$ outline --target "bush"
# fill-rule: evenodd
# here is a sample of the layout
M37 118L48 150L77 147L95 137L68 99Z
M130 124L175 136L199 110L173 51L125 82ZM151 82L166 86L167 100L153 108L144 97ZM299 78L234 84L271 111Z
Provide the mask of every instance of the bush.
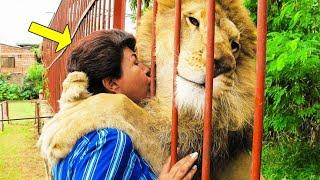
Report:
M45 70L42 64L38 63L33 63L28 69L23 83L21 97L24 99L31 99L38 98L38 94L41 89L42 89L43 85L43 78L44 70Z
M8 76L1 74L0 75L0 101L7 100L16 100L20 99L20 87L18 85L14 84L10 84L7 82L8 78Z
M38 94L41 89L42 89L43 85L43 79L42 77L44 72L44 68L42 64L38 63L33 63L28 69L21 88L19 85L13 84L8 83L7 79L8 81L9 76L1 74L0 75L0 99L1 101L6 100L22 100L33 99L38 98Z

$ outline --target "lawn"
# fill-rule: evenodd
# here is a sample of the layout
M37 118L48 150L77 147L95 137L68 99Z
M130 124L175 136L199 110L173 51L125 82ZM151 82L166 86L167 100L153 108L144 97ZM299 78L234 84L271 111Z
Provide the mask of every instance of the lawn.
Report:
M35 145L38 137L37 132L36 126L34 124L34 120L27 120L23 121L18 121L10 122L9 125L6 121L5 123L3 132L0 131L0 179L44 179L45 173L44 164ZM10 118L34 117L34 105L27 101L19 101L17 102L13 102L9 104L9 114Z

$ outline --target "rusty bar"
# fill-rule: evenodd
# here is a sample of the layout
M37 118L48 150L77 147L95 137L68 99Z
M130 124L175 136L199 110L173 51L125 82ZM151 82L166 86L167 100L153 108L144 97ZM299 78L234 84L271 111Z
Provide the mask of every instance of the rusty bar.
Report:
M74 25L73 18L74 20L74 0L69 0L70 2L69 6L70 10L70 28L69 26L70 30L70 33L72 33L74 29L73 27Z
M108 29L112 28L111 27L111 0L109 0L108 7Z
M113 28L124 30L125 26L125 17L126 1L124 0L118 0L114 1L114 11L113 24Z
M88 27L88 34L87 34L88 36L91 32L91 9L89 9L88 11L87 20L87 24L88 22L87 27L88 25L87 29Z
M207 43L206 76L205 99L204 116L203 143L202 166L202 180L209 180L211 175L211 169L210 167L211 163L210 158L212 143L212 94L213 88L214 54L214 43L215 21L215 0L208 0L207 23L208 24L207 29Z
M98 7L99 10L98 15L99 13L98 22L99 22L98 25L98 30L101 30L100 26L101 28L101 0L99 0L99 9Z
M174 56L173 77L173 89L172 110L172 117L171 138L171 166L177 162L177 149L178 129L178 112L175 100L175 94L176 88L175 83L176 85L177 67L179 58L180 50L180 39L181 19L181 0L176 0L175 3L175 24L174 45Z
M88 34L88 24L87 26L88 22L88 16L86 16L84 20L85 21L84 24L84 36L87 36Z
M98 30L97 29L97 13L98 15L97 10L98 5L96 0L94 6L94 31Z
M267 22L267 1L263 0L258 0L258 8L257 39L257 57L256 70L257 74L256 85L255 109L254 120L253 139L252 156L253 160L252 161L252 169L251 180L260 180L261 158L262 145L263 127L264 105L264 99L265 77L265 70L266 48L266 44Z
M153 11L152 28L152 39L151 56L151 83L150 85L151 97L154 97L156 93L156 23L157 9L158 3L157 5L157 0L154 0L153 3Z
M79 0L80 5L78 6L80 6L79 13L78 21L79 23L79 41L83 36L83 27L82 16L81 16L83 12L84 6L84 1Z
M67 3L68 1L67 10L67 24L69 24L70 31L72 32L72 24L71 20L72 16L71 18L72 14L72 8L71 3L72 3L71 1L73 0L68 0ZM60 21L58 22L63 22L61 19L61 13L60 15ZM59 23L58 26L61 27L61 24L63 23Z
M89 20L90 24L90 35L93 31L93 11L94 9L93 6L90 10L90 22Z
M103 15L102 19L103 17L102 24L102 29L105 29L106 25L106 4L107 0L104 0L103 7Z
M136 18L136 25L138 28L139 23L140 25L141 13L141 8L142 0L137 0L137 4L136 15L137 13ZM157 0L153 0L155 1Z
M78 22L79 21L80 13L80 1L79 0L75 0L75 12L76 10L75 22ZM76 26L73 28L76 30ZM78 35L77 38L79 37ZM74 24L76 25L76 23Z

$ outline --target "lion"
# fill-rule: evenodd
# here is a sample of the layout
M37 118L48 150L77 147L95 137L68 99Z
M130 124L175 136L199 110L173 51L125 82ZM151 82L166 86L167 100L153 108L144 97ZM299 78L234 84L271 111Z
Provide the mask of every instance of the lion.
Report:
M135 147L139 152L150 164L157 174L160 170L165 158L169 156L172 94L174 15L174 0L158 0L157 33L157 69L156 96L139 106L123 95L100 94L93 96L87 93L87 78L82 73L68 76L63 85L63 91L60 103L61 110L44 128L38 144L44 157L48 160L49 165L54 164L67 155L80 137L97 128L114 127L126 132L131 138ZM251 158L247 151L251 146L254 89L255 85L255 67L256 29L247 11L240 0L221 0L216 2L215 48L214 55L215 70L213 82L213 143L211 155L212 173L213 179L250 179ZM176 102L179 114L179 143L179 158L196 151L201 154L202 147L204 93L205 86L206 42L206 0L184 0L182 4L181 41L181 47L178 66L178 74L176 78ZM137 44L139 60L148 60L151 53L151 10L142 17L140 25L137 30ZM200 177L200 166L196 177ZM202 165L199 159L198 166ZM147 65L151 61L145 61Z
M243 158L247 155L246 161L248 174L244 177L249 178L250 168L250 157L244 152L251 147L252 125L254 101L255 75L256 27L250 18L249 13L240 0L221 0L216 2L216 13L214 62L215 66L213 84L213 150L211 154L212 158L213 170L223 174L224 167L229 165L228 160L233 160L237 158ZM182 0L180 57L177 68L176 87L176 102L179 113L179 146L184 155L193 151L201 151L202 139L205 86L207 33L207 2L203 0ZM173 70L174 18L174 0L158 0L158 12L156 22L156 62L157 68L156 95L159 101L157 105L158 113L171 115ZM141 19L141 23L137 30L137 46L139 59L144 60L150 59L152 12L148 11ZM161 141L165 148L169 148L169 137ZM150 64L150 61L145 61L144 64ZM154 109L154 105L151 105L150 109ZM228 177L240 177L231 175Z

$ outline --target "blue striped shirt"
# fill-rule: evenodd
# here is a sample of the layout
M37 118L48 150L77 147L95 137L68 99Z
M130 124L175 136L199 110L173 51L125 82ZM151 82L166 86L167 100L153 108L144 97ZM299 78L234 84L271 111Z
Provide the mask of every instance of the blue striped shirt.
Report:
M58 162L52 169L52 173L55 180L74 179L80 180L95 179L147 179L157 179L149 164L144 160L134 148L130 137L125 133L117 129L107 128L93 131L80 138L74 146L70 153L63 159Z

